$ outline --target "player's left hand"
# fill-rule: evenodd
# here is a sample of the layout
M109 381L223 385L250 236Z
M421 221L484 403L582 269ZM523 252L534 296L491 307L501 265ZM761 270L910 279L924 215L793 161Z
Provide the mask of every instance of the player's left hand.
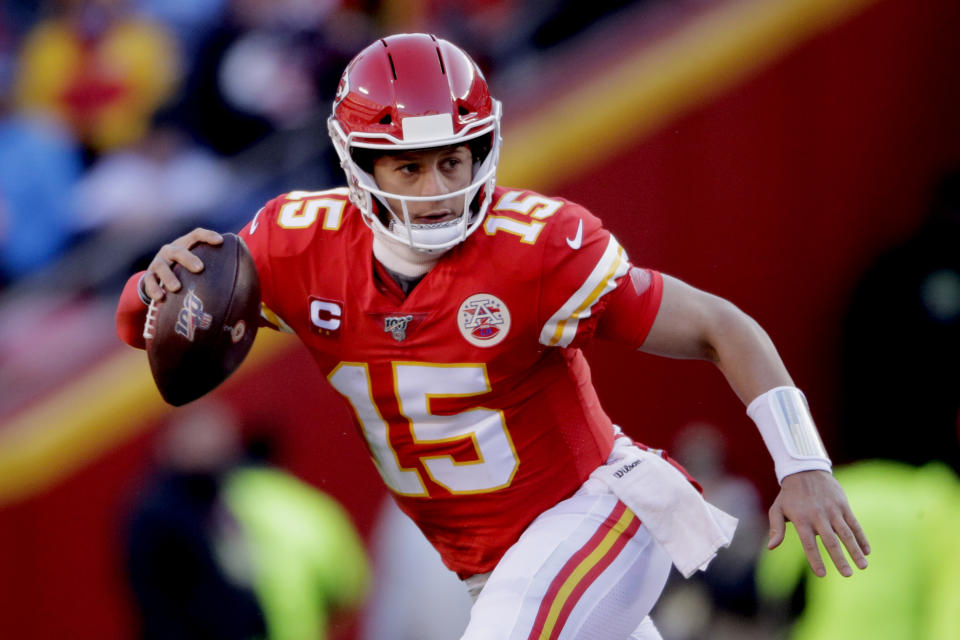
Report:
M768 548L772 549L778 546L784 539L786 519L793 522L810 565L816 575L822 577L826 576L826 568L815 539L819 536L840 574L848 578L853 573L841 546L845 546L853 562L861 569L865 569L868 563L865 556L870 553L870 546L865 534L849 506L846 496L840 485L832 475L825 471L805 471L784 477L781 484L781 491L769 510L770 526L770 536Z

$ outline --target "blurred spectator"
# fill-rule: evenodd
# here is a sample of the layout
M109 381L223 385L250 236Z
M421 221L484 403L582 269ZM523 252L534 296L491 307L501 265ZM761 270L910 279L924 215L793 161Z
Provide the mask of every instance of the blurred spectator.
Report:
M221 20L228 0L131 0L134 11L149 20L165 24L177 38L186 59L191 59L199 42L205 33Z
M893 458L917 465L936 458L960 470L960 442L957 437L960 426L960 170L945 177L934 191L928 218L912 237L883 254L863 277L852 296L843 334L843 375L841 388L843 452L847 460L866 458Z
M222 155L234 155L276 131L301 126L321 108L325 113L332 98L329 87L336 87L339 74L352 52L355 38L366 34L364 21L351 22L347 33L356 32L351 38L337 29L337 1L305 2L294 0L229 0L225 19L210 32L199 46L195 62L187 79L182 107L183 120L196 138Z
M157 124L135 146L103 155L87 172L75 189L76 227L81 231L112 227L123 232L161 234L172 221L199 222L198 218L213 215L233 190L232 176L227 166L211 152L194 144L175 124L165 121Z
M131 583L142 617L142 638L249 638L263 635L266 629L264 618L254 593L249 545L236 519L226 507L221 493L223 477L238 460L241 452L237 435L221 414L192 413L172 424L160 442L160 471L134 511L129 540L129 567Z
M19 37L18 25L9 7L5 3L0 6L0 101L6 102L9 89L12 85Z
M759 553L766 539L767 523L759 492L749 479L732 474L726 465L727 438L718 427L709 423L695 422L687 425L680 431L672 447L677 459L704 488L704 495L709 501L739 519L737 529L732 544L719 552L706 572L700 572L686 580L674 571L656 609L658 627L665 639L682 640L764 637L750 635L760 632L754 620L758 608L754 574Z
M434 33L441 37L455 42L467 50L485 73L495 73L503 65L527 52L531 44L529 39L538 24L551 12L554 2L538 2L536 7L528 6L534 4L516 0L466 0L454 3L437 0L419 0L405 3L380 2L378 14L379 23L385 32L417 32Z
M70 135L54 123L33 117L9 114L0 94L0 284L20 278L50 262L70 243L72 216L70 192L82 169L81 154Z
M645 0L603 0L588 2L573 0L539 0L535 2L520 0L463 0L456 2L441 0L414 0L405 2L376 2L378 22L384 32L427 32L454 41L467 50L484 71L492 76L511 66L535 63L537 57L551 47L566 44L602 20L607 19L621 11L642 4Z
M373 588L365 606L361 624L360 640L451 640L462 636L469 620L472 599L457 576L443 564L439 554L429 543L411 519L401 511L392 497L387 495L379 512L371 541L373 565Z
M30 29L39 18L45 5L48 4L47 0L18 0L14 2L6 2L0 3L0 76L5 90L9 85L9 79L13 77L15 63L16 51L24 34Z
M89 152L95 154L133 143L146 134L153 112L173 94L178 80L180 59L176 41L161 25L135 18L130 12L127 0L58 0L54 16L40 22L26 35L21 51L15 94L18 107L25 110L40 111L59 119L69 127Z
M871 460L837 468L834 473L843 485L862 525L869 533L872 550L869 573L846 578L834 573L823 578L810 577L802 549L795 538L762 556L758 572L758 582L763 595L772 609L779 612L782 624L789 627L793 618L789 606L795 589L801 589L805 604L787 636L792 640L846 640L852 638L870 638L874 640L954 640L960 637L960 555L956 551L956 538L960 525L960 478L948 467L938 462L916 467L893 461ZM788 537L797 538L792 525L787 529Z
M184 409L163 435L160 449L161 469L133 511L129 533L128 562L130 581L142 616L142 638L268 638L276 640L315 640L325 638L333 618L358 607L365 593L368 574L365 550L345 511L337 502L283 471L248 460L241 462L241 444L234 416L224 406L207 402Z
M562 43L602 18L608 16L629 5L637 2L637 0L593 0L589 2L583 2L575 0L553 0L551 11L547 12L533 35L533 41L539 48L544 49Z

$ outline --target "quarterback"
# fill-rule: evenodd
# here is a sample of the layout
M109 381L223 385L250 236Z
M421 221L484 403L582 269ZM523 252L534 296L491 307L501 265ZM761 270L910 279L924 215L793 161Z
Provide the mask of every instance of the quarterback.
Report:
M814 573L827 573L815 541L818 535L840 574L852 575L843 546L856 566L865 569L869 545L836 480L807 406L763 329L734 305L659 272L632 264L618 242L588 210L563 199L494 184L500 148L500 109L476 64L457 46L428 34L400 34L377 41L358 54L343 73L327 126L347 178L345 188L287 193L267 202L240 233L255 261L261 285L263 324L299 336L324 374L352 408L355 425L387 487L475 598L464 639L660 638L649 616L673 565L686 576L705 567L732 536L736 521L703 500L694 481L662 452L633 442L603 413L580 347L596 336L657 355L712 360L747 408L771 454L782 488L770 511L771 548L783 540L785 520L793 521ZM162 247L145 272L131 276L118 305L118 333L138 348L148 300L180 288L172 263L198 273L203 267L190 247L221 242L218 233L198 228Z

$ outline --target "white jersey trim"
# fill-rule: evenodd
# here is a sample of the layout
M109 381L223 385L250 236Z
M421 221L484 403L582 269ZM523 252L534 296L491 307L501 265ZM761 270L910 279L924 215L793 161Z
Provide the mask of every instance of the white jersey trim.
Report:
M579 321L590 316L592 308L599 299L616 288L618 279L627 273L629 264L626 254L615 238L611 235L607 246L599 261L580 288L551 316L542 329L539 340L542 345L567 347L576 337Z

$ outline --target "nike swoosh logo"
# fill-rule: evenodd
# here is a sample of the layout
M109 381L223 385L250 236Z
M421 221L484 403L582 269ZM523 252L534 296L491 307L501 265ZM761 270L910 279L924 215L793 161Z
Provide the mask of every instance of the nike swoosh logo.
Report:
M569 247L574 250L577 250L581 248L582 241L583 229L582 218L578 223L578 227L574 238L566 238L566 241Z

